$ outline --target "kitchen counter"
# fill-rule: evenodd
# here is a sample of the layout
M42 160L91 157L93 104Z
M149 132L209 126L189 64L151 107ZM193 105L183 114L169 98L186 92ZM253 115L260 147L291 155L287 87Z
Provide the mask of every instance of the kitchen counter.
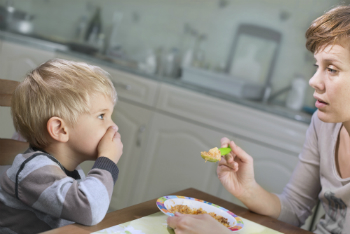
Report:
M309 124L311 120L311 115L301 111L295 111L287 108L281 105L271 104L264 104L261 102L252 101L221 93L217 91L191 84L184 81L179 78L170 78L148 74L137 69L136 65L122 60L112 60L100 55L89 55L77 52L71 50L67 43L53 38L46 38L35 35L24 35L0 30L0 39L42 49L62 53L73 57L80 58L93 64L115 68L127 72L149 79L155 80L198 92L224 100L232 102L263 111L304 123Z

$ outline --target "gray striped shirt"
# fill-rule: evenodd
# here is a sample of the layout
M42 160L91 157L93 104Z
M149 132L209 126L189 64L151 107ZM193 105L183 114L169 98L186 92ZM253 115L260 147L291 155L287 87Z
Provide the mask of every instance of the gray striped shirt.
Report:
M76 222L85 225L94 225L98 223L103 219L107 212L110 202L114 185L116 181L119 171L117 165L112 161L104 156L97 159L93 167L85 178L84 172L79 168L72 172L68 171L52 156L46 153L29 149L26 153L17 155L12 166L0 177L0 233L36 233L41 232Z

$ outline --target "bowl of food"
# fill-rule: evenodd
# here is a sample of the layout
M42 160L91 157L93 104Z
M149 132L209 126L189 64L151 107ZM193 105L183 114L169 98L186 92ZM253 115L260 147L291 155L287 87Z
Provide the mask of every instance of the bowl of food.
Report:
M208 214L210 215L219 222L228 228L232 231L237 231L242 229L244 225L242 219L232 212L222 207L212 203L202 200L190 197L181 196L175 195L168 195L170 196L165 196L158 198L156 203L158 208L165 214L169 216L174 216L175 212L186 214L191 214L195 215L202 214Z

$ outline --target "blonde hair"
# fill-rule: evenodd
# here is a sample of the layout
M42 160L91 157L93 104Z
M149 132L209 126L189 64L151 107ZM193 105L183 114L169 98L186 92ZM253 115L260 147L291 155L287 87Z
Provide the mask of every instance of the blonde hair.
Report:
M16 89L12 99L11 109L14 125L16 129L33 147L44 148L50 143L47 128L47 122L52 117L60 117L70 125L74 126L79 116L84 113L88 113L90 109L90 100L94 95L103 94L111 98L111 101L115 104L117 100L117 94L107 72L99 67L86 64L87 63L69 61L61 59L53 59L44 63L29 73Z
M307 40L306 44L306 48L313 53L317 52L321 49L329 45L339 44L343 42L344 39L349 39L350 33L350 6L339 6L330 10L324 14L313 21L311 25L306 32L305 36Z

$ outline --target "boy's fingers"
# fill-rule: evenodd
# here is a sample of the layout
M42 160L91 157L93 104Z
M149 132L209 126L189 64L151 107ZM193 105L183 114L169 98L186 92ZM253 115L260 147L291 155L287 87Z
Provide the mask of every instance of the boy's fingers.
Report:
M121 138L121 136L119 132L115 132L114 137L115 138Z
M118 128L119 127L114 126L110 126L107 130L105 136L106 136L111 139L113 139L116 133L119 133L117 132Z

